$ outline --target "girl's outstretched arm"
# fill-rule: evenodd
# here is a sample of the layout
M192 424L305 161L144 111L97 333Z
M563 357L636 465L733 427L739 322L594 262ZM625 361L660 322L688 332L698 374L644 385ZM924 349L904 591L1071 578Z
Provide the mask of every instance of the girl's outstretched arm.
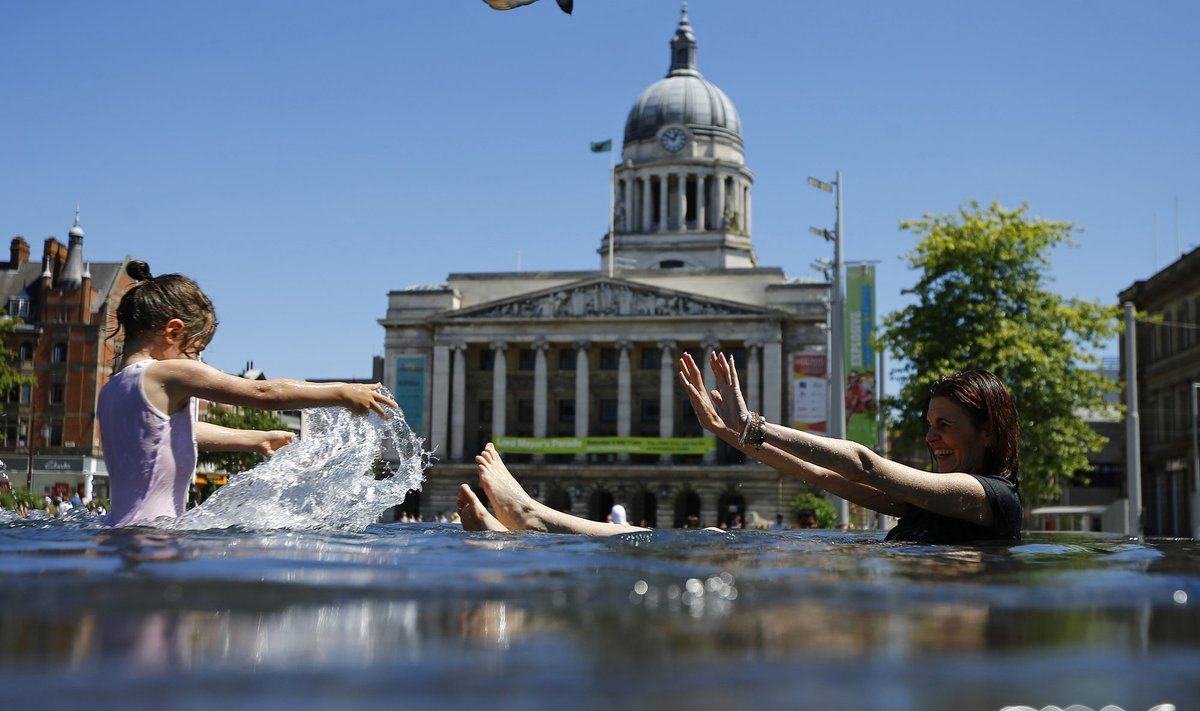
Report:
M203 451L234 451L255 452L270 457L278 449L292 442L294 437L291 432L275 430L269 431L230 428L199 420L195 425L195 434L198 448Z
M288 379L250 380L227 374L202 362L184 359L157 361L148 367L142 383L150 402L169 414L185 406L190 398L194 397L224 404L268 410L284 410L334 406L344 407L357 414L375 413L387 418L387 409L397 407L395 402L381 393L381 384L355 384L340 382L318 383Z

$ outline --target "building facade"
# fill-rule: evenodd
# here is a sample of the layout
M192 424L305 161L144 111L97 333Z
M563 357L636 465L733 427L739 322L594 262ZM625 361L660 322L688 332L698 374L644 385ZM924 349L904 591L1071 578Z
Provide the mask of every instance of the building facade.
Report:
M1190 536L1196 534L1199 472L1193 471L1193 416L1191 409L1193 384L1200 383L1200 247L1188 253L1147 280L1137 282L1120 293L1121 303L1131 303L1150 318L1137 320L1136 366L1139 407L1142 491L1144 509L1143 526L1147 535ZM1127 356L1124 340L1121 354L1123 373Z
M97 395L110 376L121 345L120 337L111 338L118 302L133 281L125 273L125 263L87 263L83 254L84 233L77 215L66 246L52 236L45 240L40 261L30 261L30 245L19 235L10 242L10 261L0 264L0 295L6 306L5 317L17 321L7 343L19 372L34 381L6 394L0 417L0 455L12 486L29 486L34 493L108 497L108 487L96 414Z
M445 283L390 292L385 318L384 382L396 393L410 423L436 456L418 506L425 516L453 510L457 484L476 481L472 458L488 441L496 441L515 475L532 495L559 509L602 521L613 503L625 504L633 522L662 527L729 523L752 512L771 519L804 487L710 439L706 441L677 378L677 360L687 351L700 362L714 348L735 356L751 408L773 422L791 422L793 359L827 352L828 283L789 279L781 268L759 266L751 239L752 175L746 164L740 118L731 100L697 70L697 42L685 12L672 39L668 74L641 93L628 113L620 161L614 168L613 232L601 241L597 271L450 274Z

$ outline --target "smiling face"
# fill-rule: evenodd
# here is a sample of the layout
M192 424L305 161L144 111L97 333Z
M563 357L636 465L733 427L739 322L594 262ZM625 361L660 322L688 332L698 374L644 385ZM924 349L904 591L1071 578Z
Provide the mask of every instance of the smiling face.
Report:
M992 435L974 424L968 411L949 397L937 396L930 400L927 415L928 429L925 440L933 452L939 472L982 473L985 457L985 448L992 445Z

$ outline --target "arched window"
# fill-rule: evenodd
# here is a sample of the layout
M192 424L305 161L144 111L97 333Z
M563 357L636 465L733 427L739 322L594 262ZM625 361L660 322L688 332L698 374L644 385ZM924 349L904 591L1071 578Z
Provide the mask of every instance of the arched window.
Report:
M55 343L52 348L51 361L53 363L62 363L66 362L67 358L68 347L66 343L60 343Z

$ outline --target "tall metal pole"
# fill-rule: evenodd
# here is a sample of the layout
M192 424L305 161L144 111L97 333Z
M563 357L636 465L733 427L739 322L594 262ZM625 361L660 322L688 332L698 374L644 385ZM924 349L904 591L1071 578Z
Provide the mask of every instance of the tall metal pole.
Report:
M834 257L832 285L831 343L832 347L830 369L831 426L830 435L843 440L846 436L845 395L846 382L845 371L845 333L844 328L845 304L843 268L843 179L841 171L836 171L836 196L835 251ZM847 500L835 497L838 527L845 528L849 522L849 509Z
M1126 524L1126 534L1141 538L1142 534L1142 508L1140 435L1137 384L1137 358L1135 308L1133 303L1125 301L1124 306L1126 367L1125 371L1127 408L1126 413L1126 470L1128 503L1129 507Z
M1200 540L1200 413L1200 382L1193 382L1191 386L1191 415L1192 437L1192 470L1193 474L1191 518L1192 522L1192 537Z
M608 268L608 277L611 279L614 275L615 248L614 244L615 240L614 232L615 216L615 150L610 149L610 196L609 219L608 242Z

